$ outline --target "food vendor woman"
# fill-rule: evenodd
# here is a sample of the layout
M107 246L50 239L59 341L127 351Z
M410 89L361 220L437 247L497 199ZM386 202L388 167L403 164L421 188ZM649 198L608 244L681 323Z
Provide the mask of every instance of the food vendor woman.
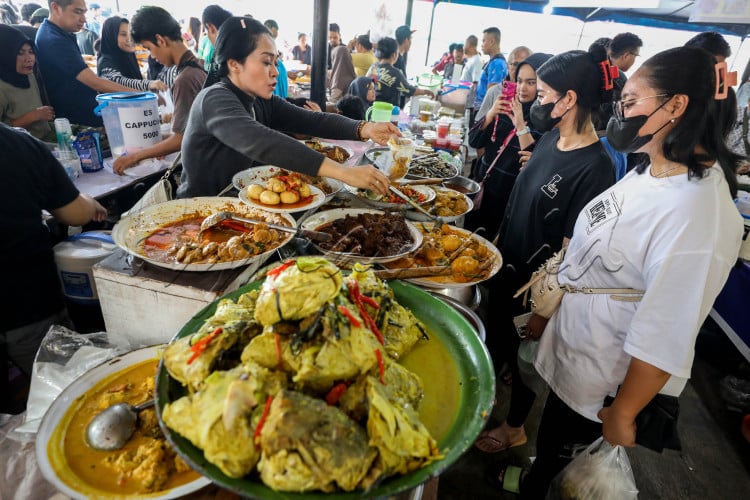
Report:
M214 196L230 183L233 175L256 164L274 164L305 174L335 178L353 186L372 190L385 194L388 189L388 178L374 166L346 167L309 148L285 133L296 133L336 139L364 140L371 139L383 145L393 135L401 135L393 124L356 121L334 114L309 111L291 104L273 94L278 74L275 63L278 52L270 32L259 21L243 17L231 17L222 24L216 40L215 60L219 65L220 82L200 91L193 104L182 144L183 173L177 197Z

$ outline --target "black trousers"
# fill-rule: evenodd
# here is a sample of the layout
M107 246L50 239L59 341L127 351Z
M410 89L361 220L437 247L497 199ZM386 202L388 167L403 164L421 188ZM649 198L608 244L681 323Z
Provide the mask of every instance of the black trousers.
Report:
M544 409L537 436L537 455L529 473L524 479L521 490L521 496L525 499L544 499L550 484L556 475L573 459L576 454L587 447L602 435L602 424L585 418L567 406L554 392L550 391Z
M518 367L518 352L520 341L513 322L514 317L525 312L520 298L515 300L513 296L517 289L528 281L529 276L524 273L515 272L512 268L505 266L488 284L490 296L487 320L487 347L497 371L506 361L512 375L512 386L509 413L506 418L507 423L515 428L523 425L533 405L536 394L522 382Z

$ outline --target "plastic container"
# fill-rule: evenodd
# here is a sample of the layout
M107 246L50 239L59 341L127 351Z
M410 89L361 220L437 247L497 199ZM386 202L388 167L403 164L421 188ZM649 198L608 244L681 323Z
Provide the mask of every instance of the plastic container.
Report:
M435 95L439 90L442 85L443 81L443 76L437 75L430 73L424 73L417 76L416 79L417 85L419 88L427 90L431 92Z
M374 122L389 122L394 108L394 105L390 103L381 101L375 101L372 106L368 108L365 114L365 119Z
M95 114L102 116L112 154L116 158L125 154L131 154L161 141L161 122L158 110L156 94L149 92L121 92L97 95L96 100L100 103L94 110Z
M450 125L451 121L441 118L437 123L436 131L439 138L447 138L448 134L450 130Z
M98 304L98 296L95 285L92 269L93 265L107 257L117 248L113 241L110 232L94 231L77 234L54 246L54 255L64 295L72 302L83 304Z
M413 140L405 137L398 138L394 137L387 142L391 152L392 161L389 164L386 173L391 180L397 180L402 178L406 175L407 171L415 152L416 145Z
M459 150L462 143L463 142L461 137L456 135L450 135L447 137L448 145L448 149L450 149L454 151L458 151Z
M52 151L53 155L63 167L71 180L77 179L83 172L80 159L75 151L69 150L63 150L57 149Z
M61 151L73 151L72 129L69 120L66 118L56 118L54 122L58 147Z

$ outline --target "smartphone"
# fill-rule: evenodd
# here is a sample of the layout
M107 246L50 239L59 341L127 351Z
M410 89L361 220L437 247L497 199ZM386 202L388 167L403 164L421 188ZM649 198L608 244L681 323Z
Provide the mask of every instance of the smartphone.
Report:
M533 313L529 312L515 317L513 319L517 334L518 334L519 338L524 339L526 338L526 331L528 323Z
M515 97L516 93L517 85L515 82L505 80L502 83L502 98L507 100L511 100Z

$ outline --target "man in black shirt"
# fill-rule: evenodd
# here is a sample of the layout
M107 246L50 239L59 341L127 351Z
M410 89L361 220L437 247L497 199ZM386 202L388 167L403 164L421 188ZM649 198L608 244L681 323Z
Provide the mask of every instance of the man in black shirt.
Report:
M5 267L4 278L12 290L4 296L3 314L0 318L0 358L0 362L10 360L23 371L25 375L30 376L35 355L44 336L52 324L70 324L65 307L56 268L49 231L42 221L42 210L48 210L60 224L80 226L92 220L101 221L107 216L106 209L89 196L79 193L60 164L45 145L24 131L0 124L0 175L4 181L0 185L0 206L3 216L0 220L0 259L10 265ZM4 370L6 363L0 363Z

